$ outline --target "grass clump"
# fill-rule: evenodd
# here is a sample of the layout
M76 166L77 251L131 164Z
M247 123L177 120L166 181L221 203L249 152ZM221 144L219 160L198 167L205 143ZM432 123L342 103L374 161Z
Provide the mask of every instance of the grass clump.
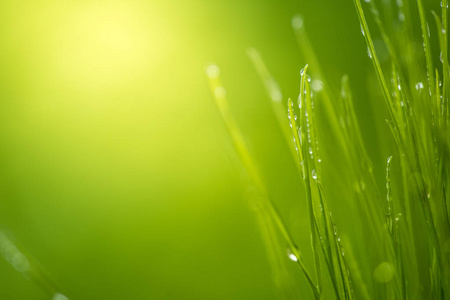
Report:
M231 136L240 159L253 183L261 228L266 228L265 240L276 272L283 273L283 262L279 262L275 235L281 234L288 246L288 257L299 264L315 300L331 297L341 299L450 299L450 230L448 197L450 148L448 90L449 82L447 0L441 2L441 14L431 11L436 25L439 48L439 59L435 59L431 46L427 12L422 0L418 0L416 9L411 1L397 1L395 9L398 16L396 28L391 28L392 20L385 21L373 0L353 0L361 28L389 116L387 122L396 144L396 150L386 161L386 191L378 187L373 170L382 166L373 166L359 128L348 77L342 77L340 94L331 89L307 36L300 16L295 16L291 22L304 57L314 68L310 78L308 64L300 72L300 91L297 101L287 100L287 112L275 79L271 76L260 55L256 50L250 49L248 53L266 87L267 92L305 189L314 270L308 269L287 227L279 214L235 121L228 108L225 90L220 81L218 66L208 66L207 73L214 98ZM348 201L349 209L355 212L360 226L356 236L347 236L341 241L331 210L333 200L326 197L327 183L323 182L319 144L321 134L316 120L321 113L329 123L346 164L349 187L352 192ZM390 59L388 65L380 63L366 18L368 11L388 51ZM413 14L419 15L422 49L415 47ZM314 105L317 96L322 109L316 111ZM285 298L291 298L289 292L284 292Z

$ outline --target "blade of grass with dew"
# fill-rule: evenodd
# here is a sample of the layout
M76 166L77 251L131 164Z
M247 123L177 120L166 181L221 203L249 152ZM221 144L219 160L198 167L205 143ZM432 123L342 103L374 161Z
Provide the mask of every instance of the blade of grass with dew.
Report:
M231 113L227 101L225 89L221 83L220 78L220 71L218 67L214 65L209 65L206 71L212 94L218 109L231 137L238 155L242 164L248 173L251 179L261 194L261 198L264 202L264 207L272 218L274 223L287 243L290 253L289 258L297 263L300 267L314 296L315 299L320 299L320 293L304 263L300 252L297 248L288 230L271 200L266 189L262 179L248 150L238 126Z
M326 113L328 122L329 122L338 142L344 151L345 154L348 154L347 147L343 133L340 129L338 116L337 116L333 96L336 92L331 89L326 79L325 73L322 70L313 48L305 31L303 18L299 15L295 15L292 19L291 24L304 58L308 61L310 65L314 66L314 73L310 73L319 79L326 88L321 91L321 98L324 102L323 107Z
M387 159L386 174L386 181L387 197L386 195L387 203L387 222L389 231L392 236L393 233L393 220L392 215L393 213L392 202L391 181L390 176L391 162L392 156L391 156Z
M310 90L307 78L307 72L308 64L301 70L300 93L298 100L299 101L298 105L300 109L300 115L299 119L300 123L301 145L299 152L302 152L302 164L304 172L303 177L305 185L308 212L309 216L309 221L311 236L311 245L313 252L313 256L316 273L316 278L319 292L322 288L321 267L320 266L319 251L318 234L314 225L316 218L314 211L314 205L312 196L311 181L311 177L315 176L310 169L308 159L308 154L313 155L311 143L311 135L313 131L310 124L309 119L313 116L307 116L310 111L307 107L311 105ZM293 131L294 136L299 134L299 131L296 127ZM292 111L292 102L291 101L290 110L290 114Z
M429 36L429 28L425 16L424 7L422 1L418 0L418 7L425 55L428 85L428 93L432 101L428 102L429 98L422 94L413 102L407 102L409 113L405 115L404 123L394 118L391 127L399 148L400 153L406 154L407 159L401 159L402 168L421 175L421 178L414 176L416 183L417 190L420 196L420 202L427 226L430 240L430 252L436 254L440 271L436 276L444 276L439 279L447 282L445 273L447 268L443 268L445 256L442 255L440 238L448 236L448 226L440 226L441 222L436 210L436 204L441 202L442 198L436 190L441 191L440 184L429 186L434 182L441 182L436 179L436 169L433 162L434 153L439 152L440 147L436 140L436 135L439 136L439 128L437 134L433 128L437 122L434 116L437 109L433 109L434 97L440 98L439 93L439 83L435 83L434 76L435 72L431 55ZM354 0L360 20L365 28L365 21L359 0ZM442 53L442 40L447 37L446 31L441 28L439 32ZM410 97L405 89L400 89L402 82L398 83L399 88L397 92L403 96ZM388 101L388 106L391 116L395 116L393 107ZM377 74L382 72L375 60L375 69ZM446 63L443 67L444 77L448 75ZM446 18L446 4L443 4L443 18ZM440 168L441 160L438 157L436 167ZM366 41L370 47L371 42L366 33ZM430 195L435 197L435 202L430 201ZM445 111L446 99L443 99L443 105ZM415 88L420 92L419 82ZM408 129L402 135L403 128ZM408 189L404 184L405 194ZM395 79L395 63L393 66ZM410 197L405 197L407 203ZM408 217L411 222L413 217ZM439 22L435 15L436 22Z
M311 202L312 214L315 220L316 231L312 233L317 235L316 241L321 241L318 246L324 247L323 238L328 238L328 249L322 249L324 254L325 260L330 267L329 272L338 297L344 299L352 299L353 295L348 272L348 268L344 259L344 251L337 233L336 227L331 218L331 213L320 185L321 177L320 163L316 124L312 94L309 83L309 78L307 75L307 65L302 71L301 87L299 101L301 126L302 130L299 132L302 136L304 142L302 146L303 158L307 164L310 159L312 167L316 168L309 171L305 171L306 176L305 183L310 185L310 191L317 188L317 200L311 192ZM318 220L316 212L317 207L319 207L320 215L323 219L322 230L320 230L317 224ZM339 282L341 285L341 294L338 291ZM325 235L321 235L320 231L324 231ZM330 261L334 264L332 268ZM339 278L335 276L339 273ZM333 234L330 239L331 232Z
M427 75L428 84L430 96L435 94L434 85L434 70L430 43L429 39L430 31L429 26L426 19L422 0L417 0L421 26L424 50L426 59Z
M329 271L333 276L332 280L334 281L339 291L338 298L345 299L351 299L353 295L353 291L351 287L350 282L347 264L344 258L344 250L340 245L340 241L337 234L337 228L332 218L332 214L325 199L325 195L320 180L316 180L317 189L318 189L319 200L323 208L322 213L325 220L324 232L326 233L321 237L327 239L327 247L324 252L328 253L329 259L332 263L332 270ZM335 247L335 245L339 245L339 247Z

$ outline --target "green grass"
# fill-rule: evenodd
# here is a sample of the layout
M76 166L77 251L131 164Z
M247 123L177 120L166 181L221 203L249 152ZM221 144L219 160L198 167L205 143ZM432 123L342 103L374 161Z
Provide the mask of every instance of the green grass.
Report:
M229 110L225 90L220 81L220 70L212 64L207 70L212 93L243 165L248 173L256 192L253 199L274 272L285 276L287 281L285 259L297 262L315 299L450 299L450 232L448 195L450 149L448 91L449 78L448 49L447 0L442 1L442 14L427 11L422 0L417 0L417 7L408 1L396 1L396 8L384 7L380 12L374 1L353 0L381 92L389 117L386 121L396 145L395 152L388 158L386 166L373 166L367 151L354 108L349 78L343 75L340 92L332 89L309 41L300 16L294 16L292 23L302 53L312 70L310 74L308 64L300 73L300 91L297 103L287 98L287 109L275 80L271 75L256 49L249 49L248 54L263 82L298 171L299 179L304 185L308 213L312 260L311 264L305 264L289 228L284 223L268 190L255 160L247 147L237 124ZM350 198L345 204L354 214L360 226L341 239L330 208L337 203L327 197L329 185L323 178L320 149L321 133L318 118L328 122L346 167L345 176L349 181ZM380 63L371 30L377 30L391 58L388 63ZM379 188L373 168L386 168L386 189ZM431 36L427 16L433 15L437 34ZM282 296L289 300L293 296L280 280L279 285ZM277 235L281 235L288 246L288 257L282 252ZM435 57L430 36L436 38L439 45L439 57ZM369 28L367 21L370 17L377 28ZM412 23L416 13L421 24ZM397 19L386 19L385 16L399 15ZM421 40L413 30L420 28ZM417 40L424 48L417 47Z

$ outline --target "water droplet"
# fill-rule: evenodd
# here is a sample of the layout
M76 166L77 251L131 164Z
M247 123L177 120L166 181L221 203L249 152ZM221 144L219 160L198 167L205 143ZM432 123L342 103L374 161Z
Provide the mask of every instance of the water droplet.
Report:
M302 77L304 73L307 66L307 64L305 67L300 70L300 74ZM305 93L306 95L306 91L305 89Z
M321 91L323 88L323 82L319 80L313 80L313 83L312 81L311 86L312 90L316 91L317 92Z
M298 257L293 253L292 253L290 249L288 249L288 257L291 261L298 262Z
M363 0L367 3L370 3L370 0Z
M300 15L296 15L292 18L291 23L292 27L295 29L299 29L303 28L303 17Z
M401 90L401 85L399 84L398 83L397 87L400 92Z
M363 28L361 24L360 25L360 29L363 36L365 36L365 33Z
M220 74L220 70L218 66L213 64L212 64L208 66L206 70L207 76L212 79L214 79L218 78Z
M391 263L387 262L382 262L374 271L373 275L375 280L382 283L386 283L390 281L391 281L394 276L395 270Z
M316 180L317 180L317 174L315 169L313 169L312 172L312 178Z
M372 55L371 51L369 47L367 47L367 52L370 59L372 59Z
M416 90L418 91L422 90L424 86L422 82L418 82L415 86Z
M404 13L401 11L398 12L398 17L399 21L404 22L406 18L405 17Z
M397 0L396 3L398 7L403 7L403 1L401 0Z

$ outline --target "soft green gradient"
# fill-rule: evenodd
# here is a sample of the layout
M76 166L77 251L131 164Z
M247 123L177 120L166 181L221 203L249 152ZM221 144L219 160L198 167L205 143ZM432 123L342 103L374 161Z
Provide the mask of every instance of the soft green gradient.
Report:
M369 95L379 93L351 1L227 1L61 1L1 1L0 7L0 229L45 270L69 299L274 299L277 294L254 215L243 196L245 191L244 174L240 168L229 138L210 96L204 73L205 64L213 61L220 66L232 109L265 176L268 187L275 197L281 213L291 227L299 244L308 243L306 209L300 182L260 81L245 51L251 45L259 50L282 89L284 100L298 95L299 70L307 63L300 55L290 22L293 14L302 13L311 40L332 84L338 86L343 73L349 74L362 131L375 166L374 171L381 186L384 180L385 159L390 153L390 145L378 143L379 136L388 134L383 103L373 106ZM0 264L0 299L51 299L49 295L1 259ZM298 290L305 298L311 296L299 271L293 265L292 273L298 281ZM335 204L337 218L345 235L349 212ZM338 173L329 172L327 181L340 185ZM339 160L339 154L330 150L329 159ZM332 142L321 147L333 150ZM304 256L310 259L307 246Z

